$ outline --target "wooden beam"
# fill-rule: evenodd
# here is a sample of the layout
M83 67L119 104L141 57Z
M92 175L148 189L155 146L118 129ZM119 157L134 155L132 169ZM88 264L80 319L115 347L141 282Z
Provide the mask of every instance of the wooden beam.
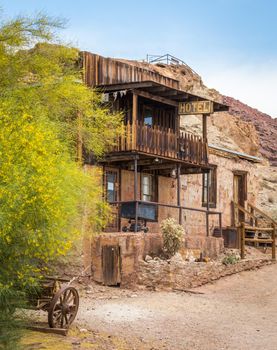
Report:
M185 93L181 93L181 95L178 91L178 94L173 96L172 95L172 99L176 100L177 101L182 101L182 102L187 100L188 96L189 95Z
M195 167L193 168L182 168L181 171L182 176L184 174L201 174L206 172L208 170L206 169L203 170L202 168Z
M36 331L46 333L56 334L66 336L68 333L68 329L57 328L53 328L38 326L28 326L27 329L34 331Z
M163 97L172 96L176 96L178 93L178 91L174 90L169 90L167 91L162 92L159 94Z
M166 91L166 87L162 86L157 86L157 87L155 86L153 87L151 87L150 90L151 94L153 91L153 93L157 92L161 92Z
M173 169L171 168L175 167L174 163L164 163L160 164L154 164L148 165L144 167L142 167L142 170L157 170L162 169L160 170L167 169Z
M150 93L145 91L139 90L135 89L137 90L133 90L135 91L133 92L139 96L149 99L165 104L170 105L176 107L178 107L178 103L169 99L154 95Z
M151 87L156 85L155 83L150 81L147 81L145 82L128 83L114 84L100 85L96 88L103 90L103 92L111 92L129 89L144 88L146 88Z

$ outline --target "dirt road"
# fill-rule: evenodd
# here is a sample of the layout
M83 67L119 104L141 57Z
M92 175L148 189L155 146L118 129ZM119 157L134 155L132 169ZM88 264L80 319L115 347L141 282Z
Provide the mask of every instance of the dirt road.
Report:
M211 285L204 286L195 290L205 294L196 294L165 292L123 292L119 290L109 288L103 289L98 293L87 294L83 297L77 322L87 328L125 338L132 344L132 339L139 339L141 343L150 346L142 348L157 349L173 349L214 350L221 349L244 350L277 350L277 263L256 271L244 272L222 279ZM137 345L129 349L140 349ZM149 344L153 344L152 348Z

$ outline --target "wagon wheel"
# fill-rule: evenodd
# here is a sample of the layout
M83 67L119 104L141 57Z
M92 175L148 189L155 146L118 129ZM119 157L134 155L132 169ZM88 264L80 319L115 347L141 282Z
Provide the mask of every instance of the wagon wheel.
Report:
M48 323L51 328L69 328L70 324L73 322L77 314L78 309L79 305L79 296L77 290L73 287L67 286L60 289L54 296L50 304L48 311Z

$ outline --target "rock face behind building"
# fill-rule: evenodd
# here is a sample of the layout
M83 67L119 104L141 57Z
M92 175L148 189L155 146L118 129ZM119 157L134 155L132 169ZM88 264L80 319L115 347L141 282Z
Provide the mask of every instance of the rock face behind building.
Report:
M255 127L259 136L260 140L260 152L262 156L268 159L273 166L277 166L277 118L273 119L272 117L253 108L231 97L223 96L223 100L226 104L230 106L229 114L233 116L239 117L241 120L252 123Z

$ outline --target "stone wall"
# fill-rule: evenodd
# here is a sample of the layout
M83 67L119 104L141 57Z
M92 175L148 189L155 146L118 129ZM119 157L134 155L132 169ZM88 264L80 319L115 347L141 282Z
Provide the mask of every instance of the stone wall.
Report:
M238 170L247 172L248 201L255 205L256 203L256 197L259 189L259 185L257 169L257 165L248 161L236 158L228 158L220 156L214 154L210 154L209 159L210 163L217 166L217 205L215 209L210 209L222 212L222 227L231 226L232 222L232 210L231 203L233 199L233 171ZM184 205L201 208L202 198L202 174L197 175L190 175L182 176L182 191L184 191ZM183 220L183 224L188 234L205 234L205 214L188 211L184 211ZM213 230L213 227L218 227L218 215L210 216L210 229Z
M120 265L119 263L120 271L119 282L121 286L128 286L132 285L136 282L139 263L140 260L144 259L147 254L157 256L161 254L162 241L160 234L150 233L145 234L141 232L137 233L131 233L115 232L113 233L104 233L93 239L91 247L91 254L92 276L94 280L100 283L104 281L103 275L102 252L103 246L118 246L120 249Z
M139 275L140 267L140 261L144 259L148 255L155 257L158 257L162 255L162 247L163 245L161 233L129 233L116 232L114 233L104 233L93 239L91 246L91 257L92 275L94 280L100 283L104 283L103 268L103 260L102 252L104 246L116 246L120 248L120 264L119 262L120 272L118 282L122 286L129 287L136 284ZM184 259L199 259L201 255L206 257L213 258L217 257L223 250L223 239L219 238L211 237L195 236L185 235L181 246L180 253Z
M201 262L197 263L184 261L178 253L175 257L170 260L161 260L156 258L146 261L140 260L139 265L137 284L153 290L184 290L202 285L211 282L220 278L246 270L258 268L272 263L272 261L267 259L248 259L242 260L232 265L225 265L220 262Z

